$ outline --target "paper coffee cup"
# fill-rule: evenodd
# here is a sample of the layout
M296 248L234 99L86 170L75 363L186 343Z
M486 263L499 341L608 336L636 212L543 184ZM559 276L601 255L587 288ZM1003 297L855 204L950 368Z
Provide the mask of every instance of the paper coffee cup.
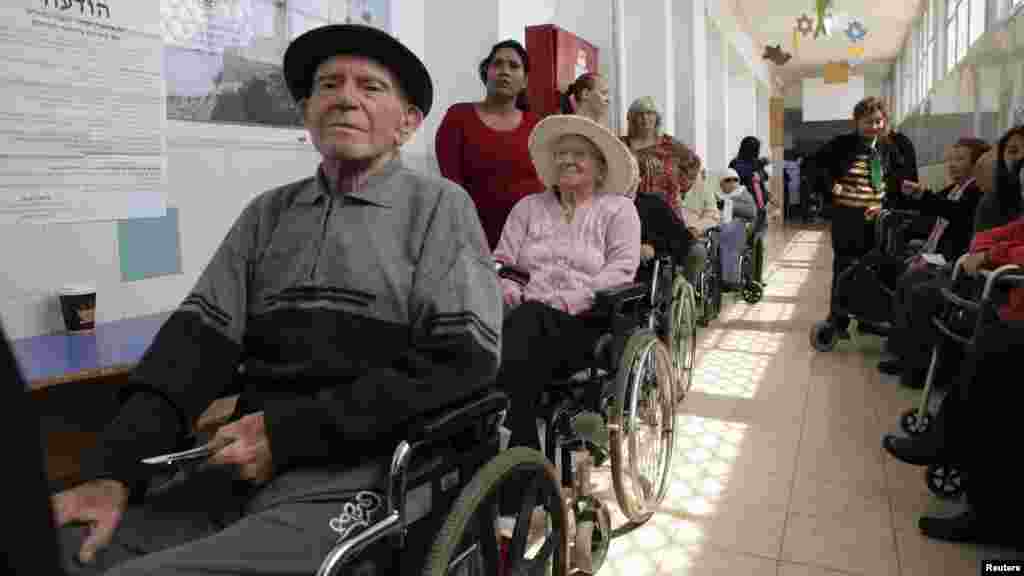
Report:
M66 329L71 332L77 332L91 330L95 327L96 299L96 290L94 286L83 284L63 286L59 294L60 305Z

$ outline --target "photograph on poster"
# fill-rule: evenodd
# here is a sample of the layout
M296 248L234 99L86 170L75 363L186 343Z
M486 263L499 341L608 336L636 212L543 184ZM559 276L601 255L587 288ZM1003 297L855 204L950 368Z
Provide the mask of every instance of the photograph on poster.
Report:
M288 93L280 67L284 51L290 41L308 30L331 23L358 23L377 27L390 32L390 14L387 0L191 0L161 0L162 22L164 37L164 73L167 83L167 117L171 120L300 128L302 124L299 111Z

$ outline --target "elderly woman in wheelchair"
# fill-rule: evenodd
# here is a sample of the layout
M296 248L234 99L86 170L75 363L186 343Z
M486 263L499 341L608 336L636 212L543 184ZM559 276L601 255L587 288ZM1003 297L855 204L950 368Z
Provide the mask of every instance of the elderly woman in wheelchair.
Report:
M532 160L549 190L524 198L512 209L494 256L503 266L500 273L506 306L501 364L496 384L510 397L511 405L506 424L511 431L510 446L539 448L538 420L544 421L546 456L558 463L578 523L573 556L577 568L590 573L599 565L610 539L608 513L587 492L586 470L574 479L571 452L584 459L602 460L610 443L615 488L622 509L632 521L647 520L665 492L671 445L674 394L670 354L662 339L641 318L649 286L634 281L641 259L641 221L630 197L634 167L628 149L606 128L580 116L551 116L537 125L529 143ZM503 518L536 501L525 481L501 496ZM640 448L662 447L661 454L641 454ZM639 470L650 456L655 459L654 470Z

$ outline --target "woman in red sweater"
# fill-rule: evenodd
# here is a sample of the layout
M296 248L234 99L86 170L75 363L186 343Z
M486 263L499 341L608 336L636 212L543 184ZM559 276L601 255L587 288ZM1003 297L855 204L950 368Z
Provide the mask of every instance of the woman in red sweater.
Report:
M525 99L529 61L525 48L515 40L506 40L495 45L479 67L479 75L486 88L486 98L481 102L456 103L448 109L436 134L435 151L442 175L459 184L468 191L476 205L482 225L492 250L496 247L506 219L512 208L521 198L544 190L529 155L528 139L539 118L527 110Z

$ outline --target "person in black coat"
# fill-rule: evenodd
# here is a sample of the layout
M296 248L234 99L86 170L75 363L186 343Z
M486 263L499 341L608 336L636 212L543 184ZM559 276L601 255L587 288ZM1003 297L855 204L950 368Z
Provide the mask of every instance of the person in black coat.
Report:
M914 146L907 137L890 129L889 118L884 100L869 96L858 103L853 112L855 131L836 137L820 149L815 158L823 191L828 193L832 203L831 218L831 232L834 255L833 270L833 294L829 323L840 339L848 338L849 316L838 309L851 305L840 296L837 300L836 280L840 273L873 249L875 242L875 218L882 208L911 208L915 200L904 192L904 181L918 181L917 162ZM861 321L861 326L873 331L872 326Z
M677 266L685 266L690 248L695 239L660 194L639 192L636 196L635 203L641 223L642 258L646 260L656 256L669 255Z

